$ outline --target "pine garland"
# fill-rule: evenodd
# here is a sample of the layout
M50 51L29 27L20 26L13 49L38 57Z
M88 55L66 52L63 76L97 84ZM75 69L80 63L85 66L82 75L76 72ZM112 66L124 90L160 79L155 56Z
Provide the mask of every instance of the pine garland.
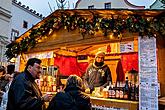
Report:
M144 36L146 35L150 37L150 36L154 36L156 32L158 32L163 36L165 36L165 17L162 17L158 19L156 18L146 18L138 15L130 16L124 19L121 15L116 18L114 18L113 14L111 18L104 18L100 17L97 15L93 15L93 18L86 18L75 14L71 15L62 12L61 16L53 16L43 24L40 27L32 29L29 36L25 37L24 39L19 42L13 41L15 42L10 43L7 47L8 48L5 54L9 60L14 57L15 57L19 56L18 55L28 51L30 49L34 47L38 42L41 39L45 36L49 36L53 31L57 31L62 28L66 29L69 31L68 32L73 30L78 29L82 36L84 37L86 34L93 35L98 31L100 30L102 31L104 36L106 36L110 33L113 33L116 37L121 34L122 34L126 31L128 31L132 33L139 33L140 36ZM161 0L164 1L165 1L165 0Z

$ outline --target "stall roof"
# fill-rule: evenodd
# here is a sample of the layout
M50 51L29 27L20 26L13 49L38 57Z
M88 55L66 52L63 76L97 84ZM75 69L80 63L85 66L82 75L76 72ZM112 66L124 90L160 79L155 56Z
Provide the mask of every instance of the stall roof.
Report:
M147 10L142 9L138 10L132 9L105 9L107 10L103 9L90 9L92 10L86 9L74 9L72 10L64 10L65 13L69 13L72 14L77 13L79 15L85 16L89 16L93 14L97 14L102 16L111 15L127 15L125 16L134 15L149 16L156 16L163 12L164 10L165 12L165 10L161 9L163 10L153 9L155 10L151 9L153 10L149 9L148 10L146 9ZM54 15L59 15L62 11L63 10L58 10L53 13L51 14Z
M141 9L137 10L133 9L89 9L91 10L87 9L67 9L65 10L57 10L38 23L35 25L30 29L20 36L17 40L19 42L23 38L29 34L29 33L32 29L40 26L53 16L61 16L62 13L72 14L76 14L80 16L82 16L89 17L94 15L98 15L102 17L111 17L112 15L116 16L114 15L119 16L117 15L125 16L138 15L146 17L156 17L156 16L165 14L165 9Z
M77 15L77 16L86 18L90 19L94 16L96 15L102 18L112 18L112 16L118 18L116 17L122 16L122 18L127 18L130 16L135 16L133 15L140 16L146 18L153 18L161 16L162 18L162 14L164 17L165 10L163 9L144 9L146 10L141 9L137 10L131 9L88 9L71 9L73 10L68 9L66 10L57 10L35 25L33 27L23 34L16 40L15 44L8 46L9 48L9 53L11 53L11 48L15 48L15 50L19 50L16 48L17 46L14 47L13 45L17 45L16 43L19 43L20 46L20 43L22 47L20 47L21 52L16 51L16 54L34 52L44 51L58 49L64 46L68 46L74 43L75 45L80 46L85 46L82 48L77 48L76 47L77 51L87 49L90 47L90 44L97 44L110 41L107 39L98 37L94 39L86 39L82 38L80 32L76 31L69 31L69 34L67 30L63 28L61 30L61 28L57 31L55 31L53 29L53 36L51 33L49 38L46 36L41 34L42 33L41 28L42 30L41 26L47 25L43 28L46 28L53 24L46 23L49 21L53 18L60 17L64 14L71 16L73 15ZM37 38L34 34L34 32L41 36L39 37L43 36L42 39L45 39L40 42L39 41L34 43L34 45L29 48L26 44L26 40L29 40L28 38L33 41L37 39ZM73 49L75 49L75 46L72 45ZM39 31L38 31L38 27L41 30ZM31 37L32 32L33 30L33 37L32 35ZM48 33L52 30L50 29ZM114 39L117 41L119 40ZM96 42L99 41L100 39L100 42ZM58 23L58 22L59 21L55 22ZM38 33L38 32L41 33L39 34ZM73 40L74 38L74 42Z

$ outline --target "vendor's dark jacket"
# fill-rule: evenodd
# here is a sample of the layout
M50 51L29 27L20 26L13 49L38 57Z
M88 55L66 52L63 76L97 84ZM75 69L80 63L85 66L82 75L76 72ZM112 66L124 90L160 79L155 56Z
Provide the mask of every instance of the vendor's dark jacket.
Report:
M88 85L87 85L90 89L94 89L94 87L99 87L101 86L106 87L109 83L110 82L112 81L111 74L111 72L108 66L109 65L104 64L101 66L96 66L95 63L93 63L89 65L85 74L83 77L84 81L86 81Z
M69 88L64 88L66 89L62 92L58 92L53 98L49 104L48 108L46 109L49 110L91 110L91 108L90 97L81 91L82 90L77 87L67 87Z
M7 110L43 110L43 107L44 103L41 97L41 93L36 83L35 84L35 80L32 76L28 71L24 71L26 72L21 73L17 76L16 76L11 85L9 90L8 97Z

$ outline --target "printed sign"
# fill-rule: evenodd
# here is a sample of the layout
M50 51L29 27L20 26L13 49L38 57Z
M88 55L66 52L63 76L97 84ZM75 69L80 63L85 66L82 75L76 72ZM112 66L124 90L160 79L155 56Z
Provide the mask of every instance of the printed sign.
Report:
M157 70L157 65L156 48L156 39L154 37L148 38L150 37L139 37L138 41L139 53L139 83L140 81L139 88L139 110L158 110L158 87Z
M134 52L134 42L121 42L120 45L120 51L121 53L128 52Z

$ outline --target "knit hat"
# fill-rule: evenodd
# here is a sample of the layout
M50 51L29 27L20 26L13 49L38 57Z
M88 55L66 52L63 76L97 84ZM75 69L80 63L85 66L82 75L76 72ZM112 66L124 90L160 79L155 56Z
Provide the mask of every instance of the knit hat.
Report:
M101 51L98 51L95 56L95 58L99 56L101 56L105 57L105 52Z

